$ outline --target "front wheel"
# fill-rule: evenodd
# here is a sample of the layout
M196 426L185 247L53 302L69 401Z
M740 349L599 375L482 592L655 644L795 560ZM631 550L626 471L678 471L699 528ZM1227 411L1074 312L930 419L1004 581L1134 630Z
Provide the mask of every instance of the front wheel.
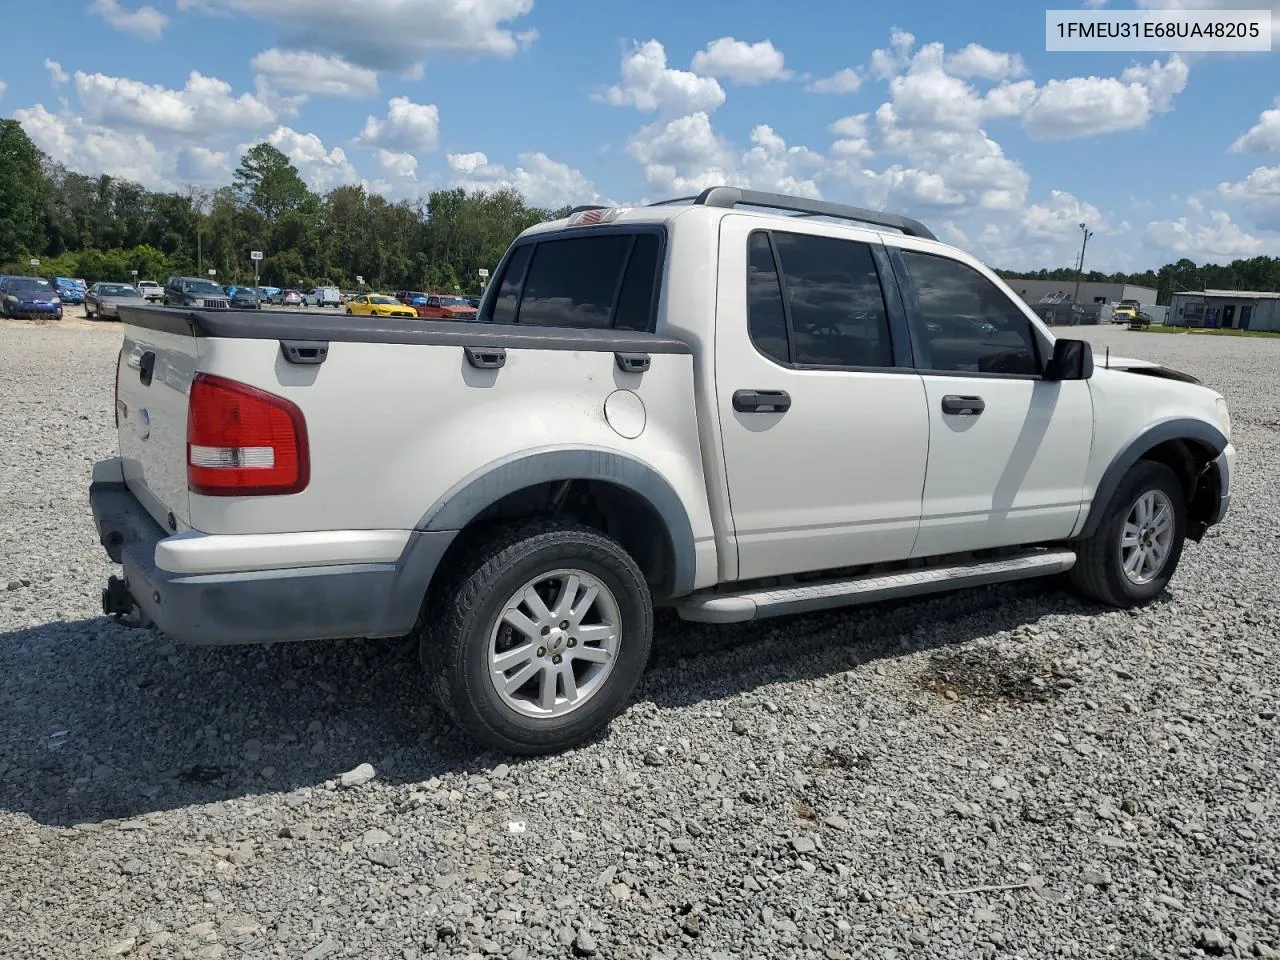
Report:
M557 522L534 522L478 542L451 566L456 571L449 581L432 590L418 630L421 660L438 701L455 722L480 743L510 754L531 755L559 752L581 744L601 733L632 697L647 662L652 640L653 611L649 588L637 564L618 542L586 526Z
M1185 542L1186 524L1186 501L1181 482L1169 467L1153 461L1140 461L1123 480L1113 496L1099 525L1093 535L1083 540L1077 550L1077 562L1070 572L1070 578L1076 588L1088 598L1116 607L1127 608L1146 605L1163 591L1176 571Z

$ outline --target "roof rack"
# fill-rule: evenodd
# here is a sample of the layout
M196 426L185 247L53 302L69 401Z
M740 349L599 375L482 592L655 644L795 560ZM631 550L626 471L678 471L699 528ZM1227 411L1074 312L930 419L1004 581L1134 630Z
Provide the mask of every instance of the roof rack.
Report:
M824 216L896 229L909 236L935 240L936 236L918 220L904 216L824 201L725 186L709 187L695 197L675 198L653 206L689 201L696 205L730 209L740 206L753 206L788 211L805 216Z

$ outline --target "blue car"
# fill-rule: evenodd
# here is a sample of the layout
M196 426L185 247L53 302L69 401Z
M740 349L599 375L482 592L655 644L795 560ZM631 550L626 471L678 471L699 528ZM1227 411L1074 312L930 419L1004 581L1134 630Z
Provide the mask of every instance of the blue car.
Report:
M68 277L53 277L52 284L63 303L79 304L84 303L88 288L77 279Z
M61 319L63 314L61 299L53 285L46 279L34 277L8 276L0 284L0 316L7 318L35 318L42 317Z

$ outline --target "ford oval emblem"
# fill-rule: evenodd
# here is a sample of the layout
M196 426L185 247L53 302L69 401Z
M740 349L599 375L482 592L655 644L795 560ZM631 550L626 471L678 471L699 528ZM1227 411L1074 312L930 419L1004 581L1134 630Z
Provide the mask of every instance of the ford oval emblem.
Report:
M150 432L150 418L148 410L144 408L139 409L140 433L141 439L145 440L149 438Z

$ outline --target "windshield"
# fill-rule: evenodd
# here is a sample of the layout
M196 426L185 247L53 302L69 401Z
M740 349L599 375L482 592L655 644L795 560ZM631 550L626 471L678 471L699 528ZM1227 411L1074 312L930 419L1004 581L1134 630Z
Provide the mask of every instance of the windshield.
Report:
M225 293L217 284L211 281L201 280L188 280L183 283L183 292L196 294L221 296Z
M470 305L466 299L462 297L453 296L451 297L441 297L440 302L442 306L451 307L466 307Z
M109 296L116 297L135 298L139 297L138 292L132 287L122 284L104 284L99 287L99 296Z
M139 287L154 288L159 288L159 283L152 281L140 281L138 285Z
M53 294L53 288L47 280L35 278L11 278L8 282L8 289L15 292L30 293Z
M373 304L394 305L398 304L398 301L386 296L373 295L368 298L369 302Z

